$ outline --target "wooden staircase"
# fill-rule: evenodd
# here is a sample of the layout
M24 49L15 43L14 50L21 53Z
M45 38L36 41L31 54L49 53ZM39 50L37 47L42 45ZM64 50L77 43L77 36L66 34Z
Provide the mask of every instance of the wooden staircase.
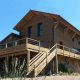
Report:
M34 72L34 76L37 76L46 66L55 56L56 52L56 51L55 47L57 46L53 46L48 52L44 51L43 51L39 53L33 58L29 61L28 73L26 74L28 75L33 71Z
M67 47L67 51L66 51L65 47L66 48L64 45L63 48L63 49L58 48L63 45L56 44L57 45L55 45L48 51L42 51L39 53L29 61L28 71L27 75L29 75L32 71L34 74L34 76L40 75L39 74L49 63L55 56L60 55L66 57L74 58L80 60L80 55L79 54L75 54L75 52L71 52L71 49Z

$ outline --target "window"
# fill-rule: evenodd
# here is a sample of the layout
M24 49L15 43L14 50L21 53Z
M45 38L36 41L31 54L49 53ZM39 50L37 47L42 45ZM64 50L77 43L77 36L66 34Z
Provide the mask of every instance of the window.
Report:
M38 23L37 28L37 36L39 37L43 35L43 24L42 23Z
M72 38L72 42L74 42L74 38Z
M28 27L28 37L31 38L32 36L32 26Z

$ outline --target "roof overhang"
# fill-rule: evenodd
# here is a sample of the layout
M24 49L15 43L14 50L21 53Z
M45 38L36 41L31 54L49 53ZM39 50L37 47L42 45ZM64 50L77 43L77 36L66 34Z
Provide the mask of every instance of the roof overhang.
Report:
M46 17L50 19L52 19L56 21L57 21L58 16L55 14L51 14L42 12L31 10L20 20L14 28L14 30L20 31L27 23L28 25L28 23L31 19L33 16L37 15L41 15Z
M69 29L75 33L80 36L80 31L68 22L60 16L58 17L60 18L59 21L63 24Z
M14 28L14 30L20 31L23 26L24 28L24 25L26 25L33 15L34 15L32 11L31 10L20 20Z
M79 35L80 37L80 31L77 29L72 25L60 16L55 14L47 13L38 11L30 10L18 23L14 28L15 30L20 31L24 26L28 24L28 23L32 18L33 16L37 15L41 15L46 17L52 20L58 21L65 25L65 26L71 30L75 33Z

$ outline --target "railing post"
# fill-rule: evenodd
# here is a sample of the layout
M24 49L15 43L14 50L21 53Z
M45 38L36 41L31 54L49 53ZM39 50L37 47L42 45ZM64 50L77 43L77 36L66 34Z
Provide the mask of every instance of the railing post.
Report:
M17 41L15 41L15 46L17 46Z
M6 49L8 47L6 42Z
M28 38L26 38L26 50L28 46L27 47L28 42Z
M29 72L29 66L30 56L30 52L31 51L27 50L27 72Z
M26 45L28 42L28 38L26 38Z
M47 51L46 53L46 67L47 65Z
M70 56L70 47L69 49L69 58Z
M8 75L8 69L9 65L8 60L8 56L6 56L5 59L5 68L6 78Z
M35 66L34 64L34 77L36 77L36 73Z
M63 46L63 57L64 55L64 44Z
M40 51L40 40L39 42L39 53Z
M74 54L74 59L75 57L75 52Z
M56 45L56 74L58 74L58 61L57 50L57 43Z

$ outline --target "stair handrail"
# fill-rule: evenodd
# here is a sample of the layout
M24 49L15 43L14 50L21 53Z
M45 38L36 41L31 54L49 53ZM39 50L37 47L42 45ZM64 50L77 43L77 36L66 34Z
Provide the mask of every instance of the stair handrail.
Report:
M32 62L34 62L37 56L38 57L41 53L40 51L40 53L35 56L30 62L34 61ZM54 47L56 47L57 44L56 44L50 49L49 50L47 53L51 53L50 52ZM41 52L46 52L47 51L43 51Z
M55 49L57 45L56 43L51 49L50 48L48 52L44 51L42 51L39 53L29 62L29 66L30 68L33 63L33 68L32 69L34 69L34 65L36 67L38 67L41 62L46 59L46 56L48 57L52 51L51 50ZM36 65L35 63L38 59L42 57L43 55L40 54L42 53L41 52L46 52L46 55L44 57L45 58L42 58ZM38 56L40 55L42 55L40 57L38 57ZM38 58L36 59L37 56ZM33 70L29 70L31 71Z
M31 62L42 53L38 53L37 55L32 58L29 62Z
M31 67L31 70L28 71L30 72L34 69L34 65L37 60L41 58L44 54L43 54L37 58L35 58L33 62L29 63L29 67ZM32 66L32 64L33 64L33 65Z
M57 48L57 43L52 47L50 48L48 53L52 52L50 51L53 50L55 48Z
M49 51L53 49L57 44L57 42L54 46L49 49Z
M39 60L38 67L40 63L45 59L46 59L46 55L47 57L51 54L51 50L52 50L57 47L57 44L56 44L50 49L49 50L47 53L49 54L46 54L45 58L40 61ZM33 65L36 67L36 64Z
M29 61L29 65L30 67L33 63L34 65L34 63L37 59L43 55L43 54L40 53L36 55L33 59Z

